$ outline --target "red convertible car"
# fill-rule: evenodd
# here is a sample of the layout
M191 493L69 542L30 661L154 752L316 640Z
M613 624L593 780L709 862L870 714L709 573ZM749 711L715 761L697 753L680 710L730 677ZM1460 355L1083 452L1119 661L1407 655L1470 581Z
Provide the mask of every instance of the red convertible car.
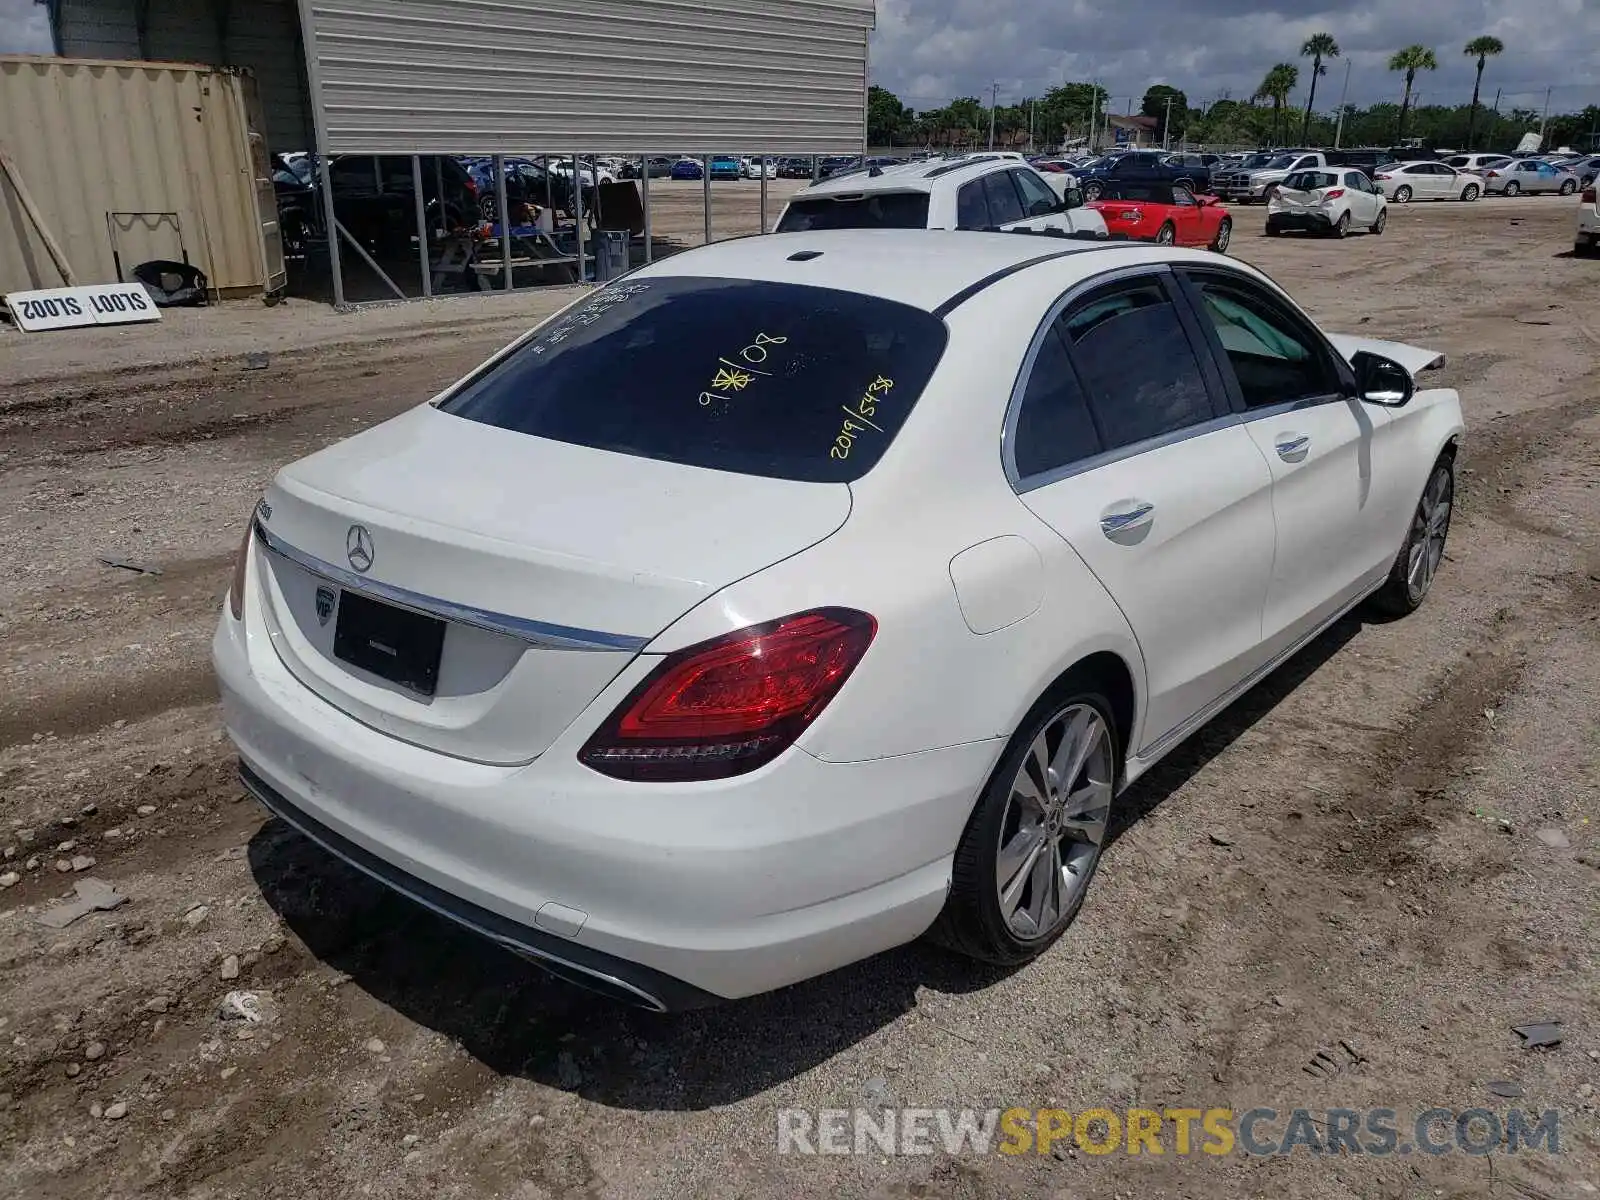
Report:
M1184 186L1152 182L1106 181L1100 198L1084 206L1101 212L1110 235L1150 241L1159 244L1209 248L1218 252L1226 252L1231 237L1232 219L1216 196L1193 194Z

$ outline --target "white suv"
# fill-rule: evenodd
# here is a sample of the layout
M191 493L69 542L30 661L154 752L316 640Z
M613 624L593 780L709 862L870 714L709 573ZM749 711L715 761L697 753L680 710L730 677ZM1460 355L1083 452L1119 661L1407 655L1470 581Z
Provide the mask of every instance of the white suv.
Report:
M1597 197L1597 183L1592 183L1582 192L1574 250L1575 256L1590 257L1600 256L1600 201Z
M1082 195L1065 175L1056 184L1015 155L997 153L970 155L846 171L805 188L793 195L777 223L775 233L847 228L1030 229L1108 236L1104 218L1095 210L1083 207Z

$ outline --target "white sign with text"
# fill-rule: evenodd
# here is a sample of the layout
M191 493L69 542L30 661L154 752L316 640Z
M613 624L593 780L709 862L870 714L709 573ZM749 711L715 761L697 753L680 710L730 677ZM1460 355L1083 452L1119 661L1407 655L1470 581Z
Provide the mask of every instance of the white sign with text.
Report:
M94 285L10 293L5 298L5 303L19 329L28 332L97 325L110 325L161 320L161 313L143 286L136 283Z

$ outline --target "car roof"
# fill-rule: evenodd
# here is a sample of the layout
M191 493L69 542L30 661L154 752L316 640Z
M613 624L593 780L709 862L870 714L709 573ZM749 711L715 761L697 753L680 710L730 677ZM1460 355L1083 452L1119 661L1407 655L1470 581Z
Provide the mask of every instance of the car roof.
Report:
M1087 275L1108 255L1153 249L1137 242L1081 240L1032 234L937 230L868 230L856 229L757 235L718 242L677 254L626 276L631 281L680 276L758 280L829 288L878 297L934 312L955 296L1044 259L1073 257L1084 261Z
M911 161L888 166L862 167L830 176L796 193L795 198L835 194L854 194L877 191L916 192L931 192L945 180L965 181L1002 166L1007 169L1028 165L1016 159L981 153L942 159Z

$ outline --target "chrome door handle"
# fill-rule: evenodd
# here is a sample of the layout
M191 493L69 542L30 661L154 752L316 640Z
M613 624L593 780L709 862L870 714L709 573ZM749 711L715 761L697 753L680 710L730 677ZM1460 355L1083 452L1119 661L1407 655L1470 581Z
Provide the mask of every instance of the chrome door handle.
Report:
M1310 439L1306 435L1297 437L1286 437L1275 442L1275 449L1281 459L1287 462L1300 462L1307 456Z
M1148 525L1153 519L1154 505L1137 501L1134 506L1120 512L1102 514L1100 521L1102 531L1108 538Z

